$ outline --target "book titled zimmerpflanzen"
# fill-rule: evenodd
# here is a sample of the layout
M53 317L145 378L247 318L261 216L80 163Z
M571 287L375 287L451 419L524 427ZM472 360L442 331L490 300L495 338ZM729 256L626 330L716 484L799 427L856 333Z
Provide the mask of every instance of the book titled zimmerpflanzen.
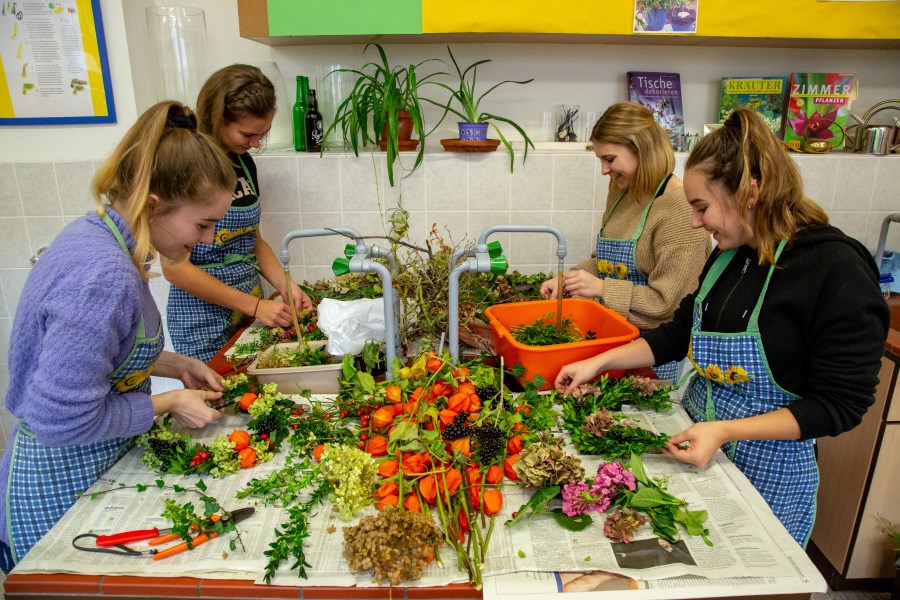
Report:
M842 149L844 145L844 135L842 130L847 124L851 101L856 95L857 83L852 73L793 73L791 77L784 140L788 147L794 150L801 150L805 140L827 140L834 149Z
M722 77L718 122L723 123L733 109L744 107L753 110L759 114L776 136L781 137L783 130L783 120L788 88L788 78L783 76L768 76L764 77Z

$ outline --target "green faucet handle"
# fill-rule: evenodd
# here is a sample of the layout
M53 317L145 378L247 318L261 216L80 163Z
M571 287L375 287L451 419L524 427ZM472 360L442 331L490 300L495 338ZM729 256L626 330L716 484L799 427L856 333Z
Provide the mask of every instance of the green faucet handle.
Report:
M332 264L332 270L335 276L340 276L346 274L350 272L349 266L350 258L341 258L339 257L334 260Z
M502 248L500 242L495 240L487 244L488 249L488 253L491 258L496 258L502 255Z
M491 267L491 272L498 273L505 273L508 268L508 262L505 256L499 255L490 259Z
M355 245L350 243L349 243L345 245L344 254L344 256L348 259L354 256L355 254Z

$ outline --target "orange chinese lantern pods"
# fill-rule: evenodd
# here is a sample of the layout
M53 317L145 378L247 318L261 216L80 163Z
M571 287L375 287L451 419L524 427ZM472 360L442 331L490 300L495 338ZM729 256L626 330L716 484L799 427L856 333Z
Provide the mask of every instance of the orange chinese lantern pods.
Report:
M429 504L434 505L435 503L437 490L435 478L431 476L429 477L423 477L418 483L420 496Z
M426 471L425 458L421 455L411 455L402 459L402 467L404 474L409 476L423 473Z
M487 483L492 484L496 484L500 483L503 477L503 470L499 466L495 465L491 465L488 470L486 478Z
M252 392L248 392L243 394L239 402L239 405L242 410L247 411L251 405L255 402L258 396Z
M481 509L481 488L477 486L469 487L469 493L472 506L477 509Z
M255 464L257 457L256 451L251 447L246 447L238 452L238 456L240 463L241 468L250 468Z
M483 492L482 496L483 504L482 508L485 515L492 516L498 513L502 509L503 501L502 493L496 489L491 489Z
M234 450L238 452L248 447L250 443L250 436L248 432L243 430L239 430L235 429L228 438L228 441L234 443Z
M386 506L395 506L399 503L399 499L397 495L389 495L379 501L376 506L379 511L383 510Z
M402 388L398 385L394 384L387 387L385 394L387 400L393 403L402 402Z
M375 493L375 497L382 499L386 498L387 496L394 495L398 495L398 488L396 484L392 481L387 481L378 488Z
M410 401L417 401L422 400L425 394L425 391L423 387L419 386L413 392L410 396Z
M479 412L482 408L482 404L481 400L478 395L473 393L469 395L469 399L468 412L473 413Z
M420 503L418 497L415 493L410 493L405 497L404 504L405 508L409 511L417 512L421 512L421 508Z
M456 391L459 393L463 393L470 394L475 393L475 387L473 383L469 382L464 382L458 386Z
M432 372L436 372L441 370L444 364L443 360L436 358L431 358L427 360L425 367L428 371Z
M418 409L418 402L414 401L410 401L402 405L404 408L404 414L415 414Z
M449 491L449 496L457 492L462 482L462 475L456 468L450 468L443 474L441 485L441 491L447 501L449 501L446 495Z
M315 461L321 461L325 448L325 444L319 444L314 448L312 454Z
M455 451L459 451L462 455L466 457L470 457L471 453L470 444L470 437L465 437L452 440L451 445Z
M448 399L447 406L449 410L457 412L462 411L467 411L469 404L469 394L460 392L453 395Z
M439 419L442 424L447 425L451 424L456 416L459 415L457 411L446 409L444 409L439 412Z
M381 477L389 478L395 476L399 469L399 464L397 460L388 459L381 463L378 468L378 472Z
M505 459L503 467L505 476L510 480L517 481L519 478L513 467L513 466L518 459L520 455L516 454L515 455L509 456Z
M506 449L508 455L513 455L517 454L521 452L523 448L523 439L521 435L516 435L508 440Z
M392 423L395 416L393 405L388 406L385 406L378 409L373 413L372 413L370 422L371 426L374 431L383 431Z
M451 390L445 383L441 381L434 384L431 389L432 397L436 398L447 395Z
M386 455L387 451L387 439L382 436L376 436L368 440L366 448L366 452L374 457Z
M466 469L466 474L467 480L470 486L477 485L481 483L483 479L482 474L479 468L475 465L468 465Z

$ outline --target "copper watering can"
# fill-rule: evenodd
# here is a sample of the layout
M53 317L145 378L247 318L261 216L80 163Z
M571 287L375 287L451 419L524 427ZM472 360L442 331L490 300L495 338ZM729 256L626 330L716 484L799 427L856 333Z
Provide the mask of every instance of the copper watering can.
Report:
M876 155L886 155L900 147L900 119L894 118L895 125L880 125L870 124L869 120L876 114L884 110L900 110L900 99L889 99L875 104L865 112L862 118L852 114L849 115L859 123L848 126L844 129L845 136L852 144L854 152Z

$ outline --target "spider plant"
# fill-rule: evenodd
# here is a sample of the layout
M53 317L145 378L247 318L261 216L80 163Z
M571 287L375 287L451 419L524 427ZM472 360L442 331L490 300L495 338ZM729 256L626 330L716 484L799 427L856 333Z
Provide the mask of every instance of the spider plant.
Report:
M525 142L523 161L527 154L529 146L534 150L534 145L522 127L511 119L481 110L481 102L493 91L504 84L511 83L522 85L530 83L533 79L521 81L505 80L495 84L479 95L476 91L477 79L477 68L481 65L492 62L490 58L476 61L464 69L460 67L448 45L447 49L458 80L454 87L440 81L430 82L449 91L451 95L446 102L438 102L425 97L421 99L445 110L440 120L442 121L448 113L452 113L465 122L472 123L489 123L493 128L510 155L510 167L512 172L514 165L514 152L512 146L494 121L500 121L511 125L523 138ZM449 67L445 61L440 61Z
M377 44L366 44L365 52L372 46L376 48L380 57L380 62L369 62L360 69L337 69L331 73L342 72L355 74L358 78L349 95L337 107L334 121L325 132L324 142L339 126L345 141L358 157L360 148L372 143L377 145L381 138L385 140L389 182L394 185L393 166L399 151L399 113L406 110L412 119L413 129L420 141L412 171L416 169L423 161L425 133L419 93L420 87L438 73L419 78L416 70L432 58L407 67L391 66L381 45Z

